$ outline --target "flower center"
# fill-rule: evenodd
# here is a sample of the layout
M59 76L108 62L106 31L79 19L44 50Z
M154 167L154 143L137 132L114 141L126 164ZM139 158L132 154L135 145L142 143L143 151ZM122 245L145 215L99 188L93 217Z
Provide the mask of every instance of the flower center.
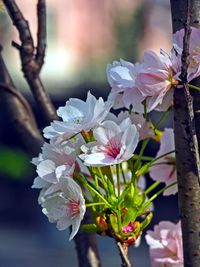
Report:
M83 117L76 117L73 119L73 123L77 124L81 124L83 121Z
M119 154L120 152L120 148L116 146L112 147L114 146L108 146L107 148L106 146L106 151L105 151L107 155L115 159Z
M178 81L175 79L174 79L172 74L169 74L168 79L169 83L170 81L170 86L167 91L172 88L171 87L171 86L175 86L178 85Z
M67 205L69 209L71 217L72 216L74 216L80 213L80 201L70 200Z

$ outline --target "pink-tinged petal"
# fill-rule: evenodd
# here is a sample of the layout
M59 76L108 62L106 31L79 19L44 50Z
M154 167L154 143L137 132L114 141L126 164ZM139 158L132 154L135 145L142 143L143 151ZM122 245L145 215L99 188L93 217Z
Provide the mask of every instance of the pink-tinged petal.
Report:
M143 102L145 98L137 87L132 87L134 88L129 88L126 90L125 90L122 98L124 105L124 107L129 108L131 104L132 106L133 111L140 113L144 113L144 105L141 103Z
M146 51L145 53L144 51L143 63L144 69L152 68L153 69L162 69L163 67L163 65L160 58L159 57L154 51Z
M98 140L99 144L105 145L106 144L115 137L115 135L119 134L120 132L120 128L114 122L110 121L106 121L102 123L101 126L95 129L94 128L93 134L96 140Z
M108 101L112 103L112 106L114 109L118 109L124 107L123 96L123 94L121 93L117 93L113 90L111 90L110 94L108 96Z
M50 222L57 223L57 228L60 230L64 230L71 225L72 227L72 232L70 236L70 241L77 232L80 226L80 224L84 216L86 208L85 203L80 186L70 177L60 178L60 182L56 185L60 186L59 191L49 195L41 199L41 204L43 208L43 212L48 218Z
M132 125L130 119L128 118L124 120L119 125L113 121L106 121L93 131L96 142L94 143L88 144L83 147L84 154L78 156L84 161L85 165L92 166L103 166L117 164L127 160L132 156L135 149L137 145L138 141L139 134L136 128L136 126Z
M163 100L159 100L159 104L161 101L161 104L156 105L156 110L159 111L167 111L172 105L173 107L173 99L174 89L172 89L168 91L163 97L161 95L161 99Z
M140 73L139 73L137 77L136 84L142 95L146 97L149 96L154 96L160 94L161 91L166 90L166 92L169 85L170 87L170 81L168 81L168 75L170 74L164 71L157 71L153 73L152 72Z
M177 178L175 168L175 153L173 152L157 160L155 163L157 163L160 165L151 166L150 169L150 175L153 180L158 181L165 182L166 186L167 186L175 182L176 182ZM161 139L160 148L156 156L156 158L161 156L174 150L175 149L174 138L174 134L173 129L170 129L166 128ZM165 191L163 195L168 195L173 194L177 192L177 186L173 186Z
M115 159L107 155L103 152L96 152L98 153L87 154L83 154L79 156L83 161L84 159L84 164L87 166L93 166L100 167L108 165L112 165L116 163Z
M152 266L160 267L163 266L172 267L179 266L183 267L183 253L181 231L180 223L176 224L170 223L172 222L163 221L154 227L154 231L147 231L147 233L145 237L150 249L150 255Z

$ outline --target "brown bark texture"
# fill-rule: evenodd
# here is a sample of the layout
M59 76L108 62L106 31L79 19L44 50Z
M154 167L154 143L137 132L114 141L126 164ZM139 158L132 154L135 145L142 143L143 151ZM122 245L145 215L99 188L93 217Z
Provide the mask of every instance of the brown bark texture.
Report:
M183 87L175 89L174 96L174 125L175 137L176 157L177 167L178 185L179 207L182 227L184 256L184 267L200 267L200 196L199 173L199 152L197 149L197 158L195 155L195 148L199 148L200 138L200 92L196 90L189 91L187 85L187 81L183 81ZM173 33L185 27L185 33L187 28L191 26L200 27L200 1L194 0L187 1L183 0L171 0L172 21ZM200 87L200 80L199 78L192 82L192 83ZM182 63L184 66L183 58L182 56ZM186 62L188 56L186 53Z

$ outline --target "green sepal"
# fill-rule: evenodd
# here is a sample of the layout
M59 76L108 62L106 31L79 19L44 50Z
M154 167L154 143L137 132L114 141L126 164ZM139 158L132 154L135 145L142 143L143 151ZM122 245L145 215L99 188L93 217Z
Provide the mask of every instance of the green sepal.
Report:
M96 233L99 229L96 224L85 224L81 225L80 229L85 232L94 233Z
M114 214L110 214L109 217L110 224L112 228L114 231L114 232L118 232L118 227L117 218Z
M138 213L138 209L134 208L129 208L127 212L125 214L123 218L123 226L127 226L130 222L134 222L137 217Z
M141 224L141 230L145 229L149 224L151 221L153 217L153 213L151 211L146 217L144 220Z
M110 166L104 166L106 167L101 167L101 170L104 175L107 176L107 177L111 182L112 178L112 172Z
M134 186L132 185L134 184L129 184L122 194L121 199L123 199L124 204L122 205L127 208L132 207L134 206L135 190Z
M138 208L140 208L145 201L146 199L146 194L142 193L142 195L140 190L138 190L134 197L134 206Z
M144 165L138 170L136 172L137 177L139 177L143 175L144 175L144 174L149 172L150 163L147 163Z

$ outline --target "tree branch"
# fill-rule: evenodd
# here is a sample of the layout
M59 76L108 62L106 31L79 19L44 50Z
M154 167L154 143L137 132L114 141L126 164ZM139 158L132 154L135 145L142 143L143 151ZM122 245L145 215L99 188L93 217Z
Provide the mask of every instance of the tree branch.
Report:
M10 120L15 127L27 149L32 156L38 154L44 141L42 136L37 126L34 115L32 111L30 106L26 100L15 87L8 72L1 55L1 48L0 51L0 98L5 106L9 115Z
M39 72L44 63L45 52L46 46L46 1L44 0L38 0L37 9L38 28L37 37L37 46L36 61L38 66Z
M115 241L118 248L121 259L121 267L131 267L131 264L128 257L128 245L124 243L125 244L123 244L116 240L117 241Z
M181 77L183 87L174 90L174 123L175 137L176 157L177 167L178 185L179 207L182 228L184 255L184 267L200 267L200 200L200 189L198 180L199 172L199 155L198 140L200 140L200 134L199 130L200 124L200 116L197 116L196 111L200 106L200 95L197 91L191 95L187 85L187 73L189 54L190 25L197 25L200 14L200 5L199 1L193 0L189 1L181 0L175 1L171 0L173 32L185 27L185 34L183 48Z
M49 122L55 119L58 119L55 109L43 85L39 76L40 71L44 60L45 46L45 35L46 29L42 29L45 25L44 20L46 16L45 11L45 1L38 1L38 16L40 13L40 18L38 18L38 43L37 52L35 56L35 51L33 39L31 33L28 22L24 17L22 13L14 0L3 0L5 6L8 12L13 23L17 29L19 33L19 37L21 42L21 45L14 43L14 45L19 51L22 65L22 69L25 78L31 90L36 101L39 106L44 117L47 122ZM39 10L40 6L43 9Z
M75 241L79 264L80 267L99 267L101 266L100 261L100 259L97 245L96 234L92 233L85 233L81 231L79 231L77 235L74 237ZM91 223L92 219L92 216L90 210L86 210L86 214L85 215L82 223L85 224Z

